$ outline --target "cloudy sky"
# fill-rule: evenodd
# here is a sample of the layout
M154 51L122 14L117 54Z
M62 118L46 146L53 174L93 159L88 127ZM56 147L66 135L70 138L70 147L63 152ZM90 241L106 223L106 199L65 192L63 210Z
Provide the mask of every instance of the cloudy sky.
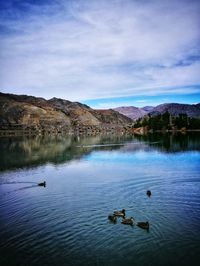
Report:
M164 102L175 102L196 103L200 101L200 0L194 0L5 0L0 0L0 92L34 95L46 98L57 97L85 103L97 108L104 108L125 105L133 105L137 106L154 105Z

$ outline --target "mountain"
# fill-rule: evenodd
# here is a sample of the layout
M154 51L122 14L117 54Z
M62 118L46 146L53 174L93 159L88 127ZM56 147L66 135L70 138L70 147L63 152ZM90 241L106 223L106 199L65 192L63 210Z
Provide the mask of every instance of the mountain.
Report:
M0 93L0 130L18 130L46 132L87 132L92 133L99 132L103 130L108 131L124 131L128 124L132 123L131 119L111 109L107 110L95 110L86 105L76 102L71 102L67 100L55 98L48 100L32 96L8 94Z
M146 107L142 107L141 110L145 111L147 113L151 112L152 110L153 112L154 107L152 106L144 106Z
M142 117L148 113L145 109L139 108L132 106L128 106L130 107L119 107L112 109L134 120L138 120L137 119Z
M188 104L168 103L164 104L162 104L155 107L150 106L146 106L142 108L138 108L133 106L125 107L120 107L113 109L124 115L135 120L136 120L145 116L145 115L149 115L153 116L167 112L174 116L178 116L180 114L186 114L190 117L199 118L200 116L200 103L192 105Z
M163 104L156 106L153 110L148 113L151 115L155 115L162 114L167 112L174 116L178 116L180 114L186 114L190 117L199 118L200 116L200 103L198 104L186 104L170 103L166 103L168 104Z
M188 117L195 118L200 118L200 104L188 105L190 104L178 104L176 103L162 104L155 107L150 106L146 106L142 108L132 107L121 107L113 109L103 110L95 110L84 104L77 102L72 102L67 100L55 98L49 100L32 96L8 94L0 93L0 134L3 134L8 131L12 134L21 130L28 134L33 132L44 133L56 133L60 132L75 133L86 133L93 134L104 131L107 132L124 132L130 129L132 122L147 115L153 117L159 114L163 114L168 112L175 117L181 114L187 114Z

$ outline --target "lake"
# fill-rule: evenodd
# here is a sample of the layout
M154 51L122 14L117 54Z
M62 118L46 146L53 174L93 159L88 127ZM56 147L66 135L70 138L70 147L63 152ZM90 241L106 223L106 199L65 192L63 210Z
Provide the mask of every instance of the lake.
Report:
M102 266L135 265L199 265L196 261L200 260L200 133L191 133L189 134L153 134L146 136L95 136L91 137L65 136L46 136L23 138L0 138L0 148L1 152L0 171L0 265L4 266L17 265L59 265L75 266L98 265ZM135 221L149 221L149 231L133 226L121 224L121 218L114 224L108 220L108 215L114 211L126 208L126 215L134 217ZM36 185L46 180L46 188ZM147 189L152 191L151 198L146 195Z

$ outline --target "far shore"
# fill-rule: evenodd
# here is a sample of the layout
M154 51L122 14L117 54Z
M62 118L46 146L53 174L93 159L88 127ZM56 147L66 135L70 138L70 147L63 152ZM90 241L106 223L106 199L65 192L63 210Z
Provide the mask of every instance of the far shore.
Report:
M72 130L70 131L55 131L57 130L51 131L47 131L29 130L17 129L19 130L7 129L0 129L0 137L5 137L26 136L32 136L59 135L90 135L92 136L104 134L110 134L114 135L115 134L119 134L124 135L122 134L137 135L144 135L156 133L160 133L164 134L169 133L173 134L180 133L185 134L189 132L200 132L200 129L184 129L162 130L150 130L140 127L142 128L129 128L118 131L119 130L100 130L97 132L77 131Z

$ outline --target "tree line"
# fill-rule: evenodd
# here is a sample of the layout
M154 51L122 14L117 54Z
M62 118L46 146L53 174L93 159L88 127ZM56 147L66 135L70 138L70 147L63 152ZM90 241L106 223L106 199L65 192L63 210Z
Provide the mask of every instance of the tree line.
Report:
M169 113L170 112L164 112L166 113L155 115L149 115L142 118L140 118L134 123L133 127L135 128L144 127L148 127L148 129L155 130L179 130L184 128L193 130L194 129L200 129L200 118L196 118L190 117L186 114L179 114L178 116L174 116Z

